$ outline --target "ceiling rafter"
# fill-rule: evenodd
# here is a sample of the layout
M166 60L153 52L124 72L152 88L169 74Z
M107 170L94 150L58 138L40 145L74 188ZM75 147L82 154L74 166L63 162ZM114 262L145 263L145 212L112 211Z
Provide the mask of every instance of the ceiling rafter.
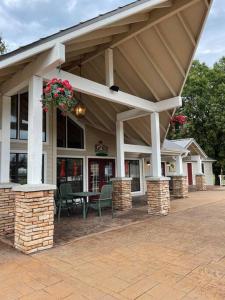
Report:
M180 12L177 13L178 18L184 29L191 42L194 47L196 47L196 41L191 30L186 22L182 16Z
M85 55L82 59L82 64L84 64L91 60L100 55L108 48L113 48L117 47L122 43L136 35L137 35L146 30L156 25L179 12L193 5L200 0L180 0L179 2L175 2L173 6L174 7L165 8L158 10L155 14L153 10L152 14L148 21L138 23L131 25L130 26L130 30L126 33L122 33L119 35L113 38L112 42L105 45L100 45L97 50L92 53ZM74 65L78 64L79 62L78 61L74 61ZM74 69L78 67L77 66L74 66L73 70Z
M156 92L151 86L145 79L142 75L137 69L135 66L135 62L134 61L131 63L130 59L129 59L124 50L121 47L117 49L119 50L119 51L123 57L127 62L129 65L138 76L141 80L144 83L151 93L155 98L158 102L160 99Z
M77 42L73 44L69 45L70 46L66 49L66 53L68 53L80 50L94 46L101 44L103 44L108 43L112 41L112 37L103 37L105 38L100 38L91 40L84 42Z
M209 4L208 0L204 0L206 6L208 9L210 5Z
M137 23L142 22L148 20L149 16L149 14L147 13L143 14L138 14L127 18L118 22L112 24L106 27L107 28L117 27L118 26L125 25L133 23Z
M176 65L180 72L183 76L184 78L185 76L185 71L182 66L180 62L179 61L179 60L171 49L164 37L163 34L162 34L157 26L154 26L154 29L160 40L164 46L167 50L172 59Z
M144 42L141 42L139 37L137 36L136 35L135 39L145 56L150 63L161 78L164 83L170 91L174 97L175 95L176 97L176 93L175 91L168 80L167 79L164 75L162 71L155 61L154 60L146 49L146 48L143 43Z

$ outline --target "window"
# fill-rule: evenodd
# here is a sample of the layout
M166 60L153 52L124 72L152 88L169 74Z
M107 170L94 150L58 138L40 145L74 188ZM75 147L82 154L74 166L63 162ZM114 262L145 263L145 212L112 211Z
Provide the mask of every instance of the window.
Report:
M28 93L25 93L21 94L15 95L11 97L11 131L10 135L11 139L15 139L26 140L28 139ZM46 114L47 113L43 112L43 142L47 141L46 140Z
M57 147L68 148L83 149L84 147L84 130L70 118L67 116L63 116L60 110L58 108L57 113Z
M10 181L14 183L25 184L27 183L27 154L25 153L11 153L10 156ZM44 156L43 154L42 161L42 182L44 182Z
M204 167L204 163L202 163L202 171L203 175L205 172Z
M132 178L131 187L131 191L133 192L137 192L141 190L140 185L140 165L139 160L126 160L125 163L125 173L126 177L128 177Z
M72 186L73 191L76 192L82 192L83 190L83 159L81 158L58 158L57 161L57 183L58 187L62 183L70 182Z

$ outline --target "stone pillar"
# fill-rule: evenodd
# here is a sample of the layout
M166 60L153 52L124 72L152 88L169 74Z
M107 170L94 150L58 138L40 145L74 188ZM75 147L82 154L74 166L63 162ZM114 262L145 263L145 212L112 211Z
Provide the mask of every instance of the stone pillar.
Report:
M172 177L172 188L173 196L176 198L186 198L188 195L188 187L187 176L177 175L176 175Z
M206 186L206 182L205 175L201 174L197 174L199 175L196 175L196 190L199 191L205 191L207 190Z
M0 236L4 236L15 233L14 232L15 212L15 200L14 193L12 190L12 184L0 184Z
M165 216L168 215L170 208L170 200L169 185L169 181L170 179L165 177L157 178L150 177L148 178L147 179L147 198L148 210L148 214L153 215Z
M113 191L112 195L113 207L114 210L123 211L124 211L128 210L132 208L132 204L131 187L131 178L114 178L116 179L112 179Z
M15 235L14 244L15 248L21 251L26 254L34 253L38 251L47 249L53 247L54 219L54 192L55 186L51 185L22 185L24 186L14 187L13 189L15 193Z

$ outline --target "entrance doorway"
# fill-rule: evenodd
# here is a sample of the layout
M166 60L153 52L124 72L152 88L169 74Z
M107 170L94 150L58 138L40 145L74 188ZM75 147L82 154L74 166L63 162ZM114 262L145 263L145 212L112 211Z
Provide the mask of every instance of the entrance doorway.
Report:
M98 192L100 192L103 185L109 183L112 178L115 178L115 160L113 159L108 159L90 158L92 159L88 159L88 173L89 191Z
M188 178L188 183L189 185L193 185L193 178L192 167L192 163L187 163Z

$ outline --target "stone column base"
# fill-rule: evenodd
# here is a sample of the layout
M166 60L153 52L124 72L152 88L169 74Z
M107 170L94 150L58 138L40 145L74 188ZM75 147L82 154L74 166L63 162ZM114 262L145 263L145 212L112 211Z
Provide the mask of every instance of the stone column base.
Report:
M0 236L5 236L9 234L13 234L14 232L15 212L15 200L14 193L12 190L13 184L9 183L10 184L0 184Z
M51 185L24 185L17 187L13 188L15 195L15 233L14 244L15 248L26 254L34 253L38 251L47 249L53 247L54 218L54 192L55 186Z
M174 197L177 198L184 198L188 197L188 187L187 176L177 175L172 177L172 188L173 188L172 192Z
M128 210L132 208L132 204L131 187L131 178L114 178L113 180L112 178L113 191L112 195L113 207L114 210L123 211L124 211Z
M206 182L205 175L201 174L197 175L196 176L196 190L199 191L205 191L207 190L206 186Z
M151 178L151 177L146 180L147 182L147 196L148 210L148 214L153 215L165 216L168 215L170 208L170 200L169 185L169 181L170 179L165 177L157 178Z

